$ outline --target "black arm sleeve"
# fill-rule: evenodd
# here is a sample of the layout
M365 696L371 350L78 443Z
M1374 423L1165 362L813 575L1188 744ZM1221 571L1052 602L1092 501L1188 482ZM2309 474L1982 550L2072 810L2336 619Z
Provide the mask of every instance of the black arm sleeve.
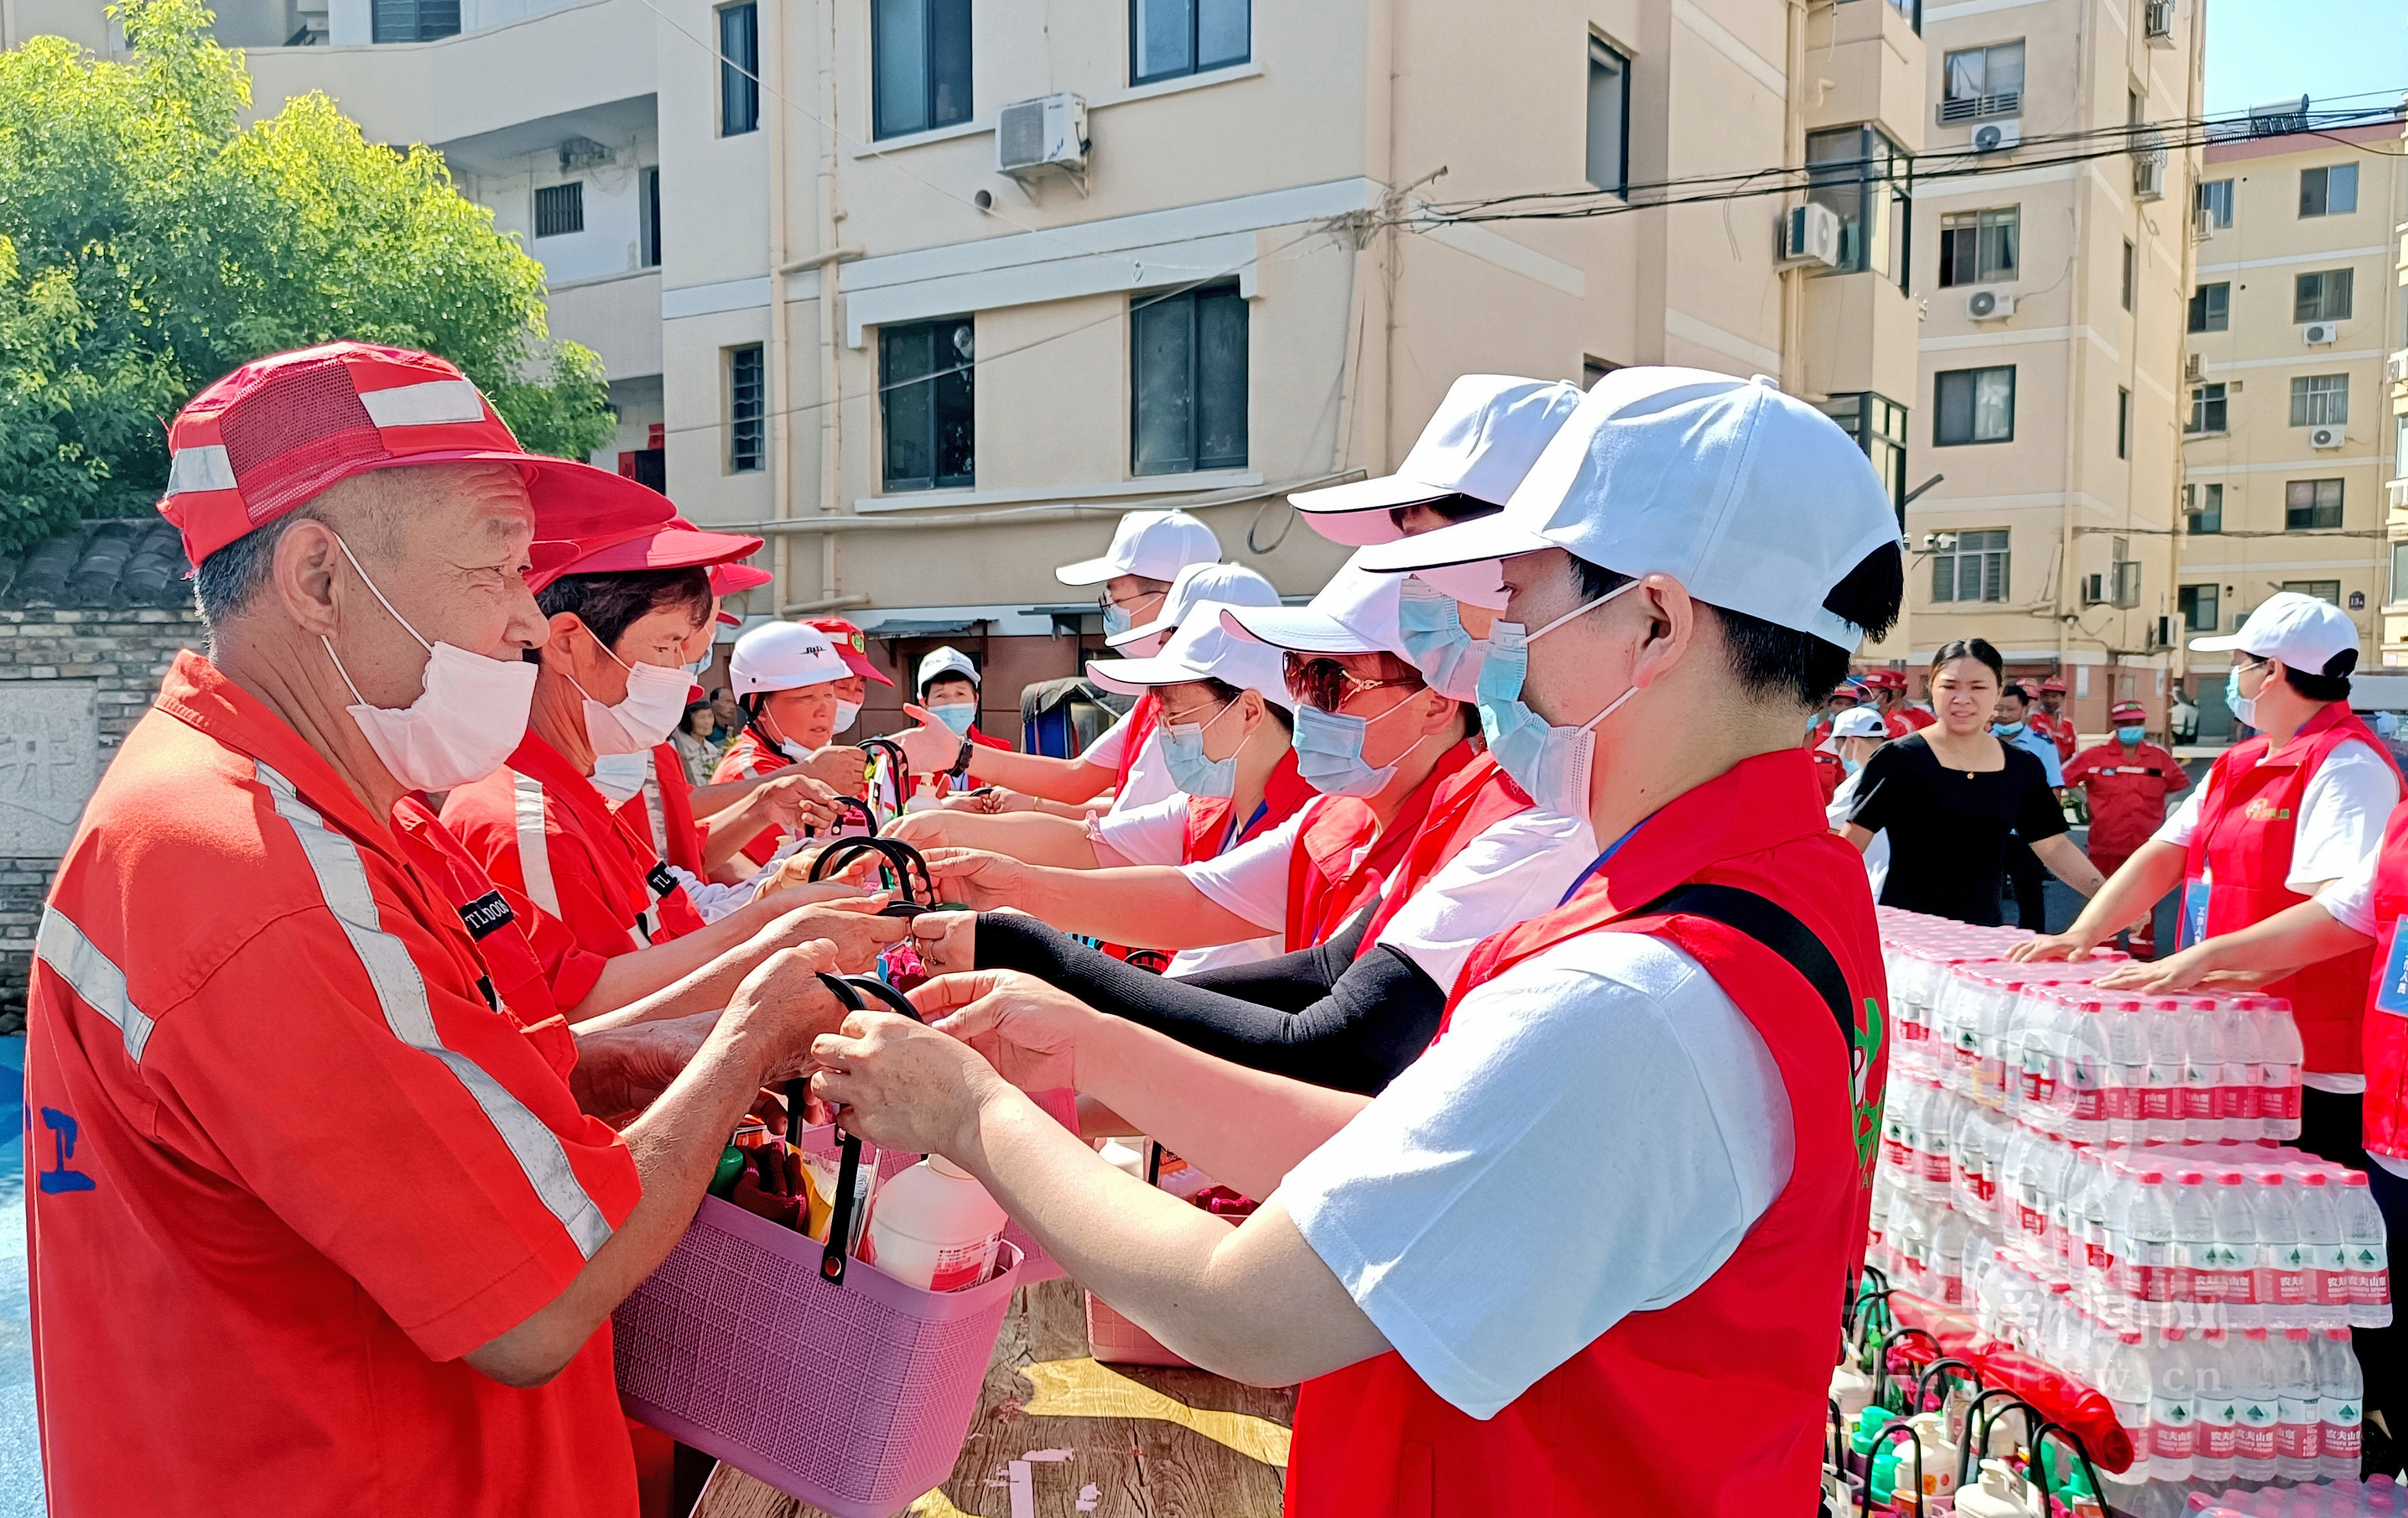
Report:
M1426 1049L1442 1015L1445 992L1409 958L1383 945L1358 960L1350 957L1368 913L1339 939L1297 954L1211 974L1244 985L1254 998L1209 988L1193 980L1168 980L1098 952L1022 914L981 914L976 927L977 968L1020 969L1071 994L1096 1009L1143 1024L1200 1051L1244 1066L1337 1089L1375 1095ZM1267 971L1295 961L1294 988L1273 1000Z

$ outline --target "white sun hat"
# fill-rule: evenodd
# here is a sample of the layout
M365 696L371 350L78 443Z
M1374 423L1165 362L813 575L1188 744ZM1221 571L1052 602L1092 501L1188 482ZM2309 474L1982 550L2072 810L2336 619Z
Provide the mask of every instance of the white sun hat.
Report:
M2189 648L2200 652L2242 651L2260 659L2279 659L2287 667L2308 676L2345 676L2354 669L2360 644L2353 620L2332 604L2297 592L2278 592L2251 611L2234 634L2191 639ZM2345 666L2333 667L2344 652L2351 656Z
M1119 522L1106 554L1056 568L1058 581L1070 586L1098 585L1124 574L1170 582L1186 565L1219 561L1222 551L1216 536L1201 520L1180 510L1143 510L1125 513Z
M1360 550L1305 607L1225 607L1220 613L1225 627L1278 648L1313 653L1355 654L1387 651L1411 661L1398 628L1403 576L1369 572L1358 565L1369 549Z
M1159 653L1148 658L1090 660L1086 666L1089 679L1108 690L1133 695L1154 687L1214 678L1237 688L1256 690L1266 698L1292 710L1296 701L1284 682L1283 652L1271 645L1231 632L1222 622L1223 605L1210 602L1197 604L1173 632Z
M1317 533L1337 542L1356 546L1395 540L1403 534L1388 515L1394 509L1461 494L1501 508L1582 398L1579 387L1567 381L1549 382L1511 376L1474 374L1457 378L1395 474L1317 490L1293 493L1288 497Z
M1555 436L1501 513L1364 550L1354 562L1376 571L1429 573L1557 548L1621 575L1667 574L1702 602L1814 636L1853 652L1863 631L1825 608L1824 601L1876 548L1900 540L1891 496L1855 441L1819 410L1781 392L1768 376L1748 380L1691 368L1641 366L1618 369L1600 380Z
M1215 563L1190 564L1179 571L1164 599L1163 610L1156 618L1104 638L1107 645L1118 650L1169 632L1182 624L1192 608L1206 602L1252 606L1279 606L1281 597L1275 587L1261 574L1245 566Z

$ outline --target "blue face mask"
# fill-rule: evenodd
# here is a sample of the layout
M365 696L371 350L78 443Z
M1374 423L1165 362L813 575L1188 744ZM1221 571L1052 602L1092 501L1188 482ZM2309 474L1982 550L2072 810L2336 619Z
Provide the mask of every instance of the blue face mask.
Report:
M2145 731L2142 726L2116 727L2115 732L2118 741L2125 746L2137 746L2142 740Z
M1845 774L1851 776L1855 775L1862 769L1862 762L1842 757L1841 761Z
M1114 602L1108 601L1102 609L1103 630L1108 637L1126 631L1134 624L1131 614Z
M1226 706L1208 723L1161 725L1162 752L1172 784L1190 796L1228 797L1234 795L1237 771L1237 753L1216 761L1204 752L1204 734L1233 710L1234 703Z
M975 703L956 703L934 706L927 709L958 737L966 736L973 723L978 709Z
M1378 794L1395 775L1404 754L1384 767L1373 768L1363 755L1369 724L1388 716L1411 699L1410 695L1387 711L1370 719L1325 711L1306 702L1296 709L1292 744L1297 753L1299 777L1323 795L1368 797Z
M2258 725L2255 721L2255 698L2242 696L2237 680L2242 668L2255 666L2235 666L2228 675L2226 689L2227 702L2231 714L2243 723L2253 728Z
M1531 642L1637 586L1632 580L1531 632L1513 622L1492 623L1488 651L1478 680L1477 696L1484 734L1498 764L1541 809L1572 816L1587 815L1596 726L1637 692L1635 685L1582 724L1554 726L1519 698L1527 671L1527 647Z
M2025 731L2027 723L2019 721L2012 723L1994 723L1992 728L1994 734L2002 738L2013 738L2021 735Z
M1474 699L1488 644L1484 640L1474 640L1462 624L1458 601L1414 577L1406 579L1399 601L1399 636L1404 648L1429 687L1455 700Z

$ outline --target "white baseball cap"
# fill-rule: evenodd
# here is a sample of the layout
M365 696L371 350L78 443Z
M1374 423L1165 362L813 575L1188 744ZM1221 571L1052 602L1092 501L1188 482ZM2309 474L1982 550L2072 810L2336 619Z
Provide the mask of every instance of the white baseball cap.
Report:
M1404 576L1369 572L1359 563L1371 549L1358 551L1305 607L1224 607L1219 614L1226 628L1281 649L1316 653L1356 654L1387 651L1411 660L1398 634L1399 606Z
M1884 718L1876 709L1867 706L1860 706L1839 713L1833 720L1831 735L1832 739L1854 738L1885 738L1887 730Z
M1404 535L1387 514L1393 509L1460 494L1502 507L1583 396L1579 387L1567 381L1547 382L1511 376L1474 374L1456 380L1395 474L1318 490L1290 494L1289 499L1320 535L1349 546L1391 541Z
M2256 657L2280 659L2286 666L2310 676L2346 676L2354 669L2359 650L2358 631L2349 616L2329 603L2297 592L2278 592L2251 611L2234 634L2192 639L2189 648L2200 652L2243 651ZM2337 668L2333 666L2345 652L2350 658Z
M753 627L737 638L730 654L730 682L735 695L798 688L842 679L853 673L826 632L796 623L773 622Z
M1365 550L1354 561L1369 569L1398 572L1466 566L1556 548L1624 575L1668 574L1701 601L1856 649L1863 631L1825 609L1823 601L1871 552L1900 538L1894 504L1861 449L1829 419L1759 375L1750 381L1698 369L1641 365L1616 370L1599 380L1555 437L1501 513Z
M1106 637L1107 646L1118 649L1179 628L1194 607L1208 602L1234 605L1274 607L1280 604L1279 593L1268 580L1255 571L1240 566L1213 563L1190 564L1179 571L1165 597L1161 613L1156 618Z
M1219 561L1222 548L1211 529L1198 519L1178 509L1126 512L1119 521L1111 546L1103 556L1061 566L1054 571L1061 583L1073 586L1096 585L1125 574L1170 582L1186 565Z
M914 687L915 696L924 695L928 686L934 680L950 675L965 678L976 688L982 684L977 667L966 654L949 646L941 646L929 652L918 665Z
M1196 606L1171 635L1159 653L1150 658L1091 660L1086 666L1089 678L1107 690L1135 695L1152 687L1211 679L1258 692L1266 698L1292 710L1296 701L1284 682L1282 652L1268 644L1234 633L1223 624L1221 604L1207 602Z

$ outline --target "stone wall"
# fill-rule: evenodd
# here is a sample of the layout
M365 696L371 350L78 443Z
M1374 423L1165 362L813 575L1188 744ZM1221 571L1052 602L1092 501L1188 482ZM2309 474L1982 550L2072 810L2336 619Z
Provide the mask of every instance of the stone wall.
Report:
M201 646L201 624L192 609L148 608L114 609L0 609L0 1032L14 1032L22 1025L32 941L45 896L80 808L118 744L151 701L177 650Z

